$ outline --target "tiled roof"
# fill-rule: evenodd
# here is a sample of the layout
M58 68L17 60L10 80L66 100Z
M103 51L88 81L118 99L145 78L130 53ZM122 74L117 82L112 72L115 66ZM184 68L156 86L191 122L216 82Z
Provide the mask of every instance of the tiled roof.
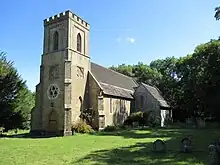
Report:
M99 83L102 83L106 84L111 85L112 90L113 89L112 85L113 86L129 90L134 91L134 87L137 87L138 85L133 78L127 76L112 70L91 62L91 71L94 76ZM107 88L104 90L109 90L110 86L104 86ZM120 94L129 98L127 94L123 93L125 94ZM112 92L112 94L114 93L116 92Z
M162 96L157 88L143 83L141 83L151 94L155 99L159 102L160 106L165 107L170 107L167 102Z
M111 96L115 96L124 98L133 99L133 95L134 91L125 89L111 85L103 83L100 83L100 84L103 89L104 94L111 95Z

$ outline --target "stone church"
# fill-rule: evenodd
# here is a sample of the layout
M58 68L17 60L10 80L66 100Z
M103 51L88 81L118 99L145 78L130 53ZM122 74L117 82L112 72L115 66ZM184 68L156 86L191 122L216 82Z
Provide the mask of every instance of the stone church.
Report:
M43 53L41 57L40 76L40 82L36 86L36 102L31 114L31 134L42 132L46 133L52 132L61 135L72 135L71 126L80 120L80 115L82 111L86 110L91 112L92 116L92 127L99 130L109 125L116 125L122 123L130 113L141 110L144 111L149 110L153 110L155 115L161 117L161 126L163 126L163 120L169 112L169 106L156 88L143 83L139 84L132 78L106 68L90 61L89 50L89 41L90 25L84 20L70 11L66 11L44 20L44 32Z

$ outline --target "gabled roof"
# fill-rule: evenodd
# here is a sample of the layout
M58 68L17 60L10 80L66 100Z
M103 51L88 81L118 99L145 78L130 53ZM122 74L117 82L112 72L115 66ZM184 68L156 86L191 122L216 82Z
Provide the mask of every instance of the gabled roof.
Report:
M100 83L101 86L103 90L104 94L113 96L120 97L124 98L133 99L133 95L134 91L125 89L111 85L103 83Z
M160 106L165 107L170 107L167 102L162 96L159 91L160 90L155 87L148 85L144 83L141 83L150 93L155 99L159 102Z
M112 70L99 65L92 62L91 63L91 71L94 76L98 82L106 84L117 87L128 90L134 91L134 87L137 87L138 85L133 78L127 76Z

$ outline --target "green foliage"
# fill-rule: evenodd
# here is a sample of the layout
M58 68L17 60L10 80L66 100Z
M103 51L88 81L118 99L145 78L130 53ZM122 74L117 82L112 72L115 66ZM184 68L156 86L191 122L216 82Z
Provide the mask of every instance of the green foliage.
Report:
M115 126L111 126L107 125L109 126L105 127L103 131L106 132L112 132L117 130L117 127Z
M0 127L0 135L3 134L3 133L5 129L4 127Z
M162 95L165 99L170 105L173 111L173 115L174 119L184 122L186 118L193 116L197 116L210 117L215 121L219 121L220 117L220 111L217 109L220 105L219 99L220 95L220 41L219 40L211 40L211 41L197 46L192 54L186 55L188 56L178 58L172 57L168 57L164 59L159 59L151 62L149 66L140 62L136 65L131 66L127 66L127 70L132 70L132 77L136 79L139 82L143 82L151 85L155 85L161 92ZM123 64L123 70L121 67L114 69L119 72L124 73L126 69L126 65ZM130 123L135 119L129 118L126 122Z
M30 93L25 85L25 81L22 80L22 79L13 65L13 62L7 60L6 58L6 54L2 52L1 54L0 52L0 108L1 106L0 113L0 126L4 127L6 130L18 128L26 128L29 126L24 126L28 119L28 116L32 107L33 107L34 99L33 97L29 98L28 98L26 93Z
M121 130L126 130L127 128L127 126L123 124L121 124L117 127Z
M131 77L133 76L133 66L129 65L122 64L120 65L116 66L118 67L113 66L109 68L111 69L118 72Z
M142 112L143 111L140 111L133 113L125 120L124 125L128 125L132 126L134 122L137 122L139 126L147 126L148 124L148 117L150 113L150 111Z
M20 128L23 129L29 129L30 127L31 114L31 110L34 106L35 102L35 94L30 91L26 86L23 86L21 90L19 92L18 97L16 101L15 107L15 111L20 113L21 115L21 124Z
M80 133L89 133L93 132L93 131L92 127L85 122L86 121L81 120L77 122L78 123L73 124L72 129L73 132Z
M215 13L214 18L215 16L216 20L219 20L220 18L220 7L216 7L215 9Z
M149 117L148 122L149 126L153 127L157 127L160 126L161 118L157 116L156 117L152 116L153 117Z

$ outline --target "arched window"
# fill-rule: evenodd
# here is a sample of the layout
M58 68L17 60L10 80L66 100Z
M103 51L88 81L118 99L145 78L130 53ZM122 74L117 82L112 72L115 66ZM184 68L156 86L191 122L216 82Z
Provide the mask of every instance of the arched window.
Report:
M77 35L77 51L81 52L82 50L81 36L79 32Z
M54 31L53 40L53 50L58 50L59 40L59 35L57 31L55 33Z
M79 97L80 105L80 110L82 113L83 109L83 101L81 96Z

